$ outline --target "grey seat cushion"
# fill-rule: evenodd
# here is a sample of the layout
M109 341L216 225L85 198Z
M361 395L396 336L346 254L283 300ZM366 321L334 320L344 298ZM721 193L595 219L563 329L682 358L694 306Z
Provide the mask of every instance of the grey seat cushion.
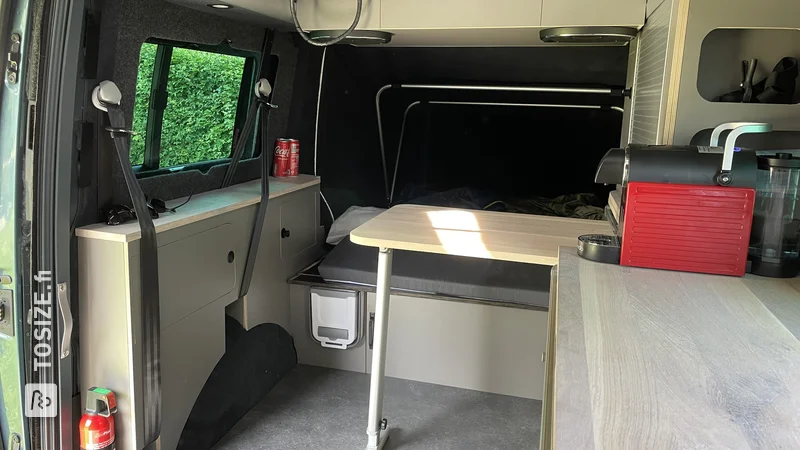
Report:
M451 296L502 302L546 309L549 305L550 266L538 265L455 256L396 250L394 254L391 286L397 289ZM377 278L377 249L351 243L348 237L335 247L325 258L319 266L319 273L327 281L347 282L375 286Z

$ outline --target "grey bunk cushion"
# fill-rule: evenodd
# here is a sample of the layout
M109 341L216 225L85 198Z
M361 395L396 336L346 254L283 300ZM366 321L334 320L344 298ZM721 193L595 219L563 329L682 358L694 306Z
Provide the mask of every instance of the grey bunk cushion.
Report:
M544 308L549 307L550 266L538 265L455 256L396 250L394 254L391 284L393 288L412 291L509 303ZM377 249L351 243L348 237L335 247L325 258L319 266L319 273L327 281L347 282L375 286L377 278Z

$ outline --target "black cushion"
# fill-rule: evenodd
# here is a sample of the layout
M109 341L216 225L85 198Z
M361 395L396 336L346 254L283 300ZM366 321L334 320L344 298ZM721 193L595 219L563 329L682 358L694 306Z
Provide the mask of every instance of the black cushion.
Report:
M549 305L550 266L527 264L467 257L395 250L393 255L392 288L449 296L495 301L547 309ZM335 247L325 258L319 266L319 273L326 280L375 286L377 278L377 248L353 244L348 237Z

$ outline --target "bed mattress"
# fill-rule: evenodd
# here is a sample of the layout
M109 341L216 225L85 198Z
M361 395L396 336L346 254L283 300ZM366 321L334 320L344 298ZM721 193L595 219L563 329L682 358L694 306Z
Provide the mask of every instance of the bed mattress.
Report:
M550 266L538 265L456 256L394 250L391 288L454 297L492 301L545 309L549 307ZM377 278L377 248L353 244L347 237L324 258L318 269L320 274L326 281L352 283L375 286Z

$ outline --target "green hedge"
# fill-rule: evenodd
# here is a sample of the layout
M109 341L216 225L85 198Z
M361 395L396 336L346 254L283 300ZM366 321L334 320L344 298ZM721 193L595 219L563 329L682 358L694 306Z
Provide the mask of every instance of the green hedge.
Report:
M173 48L167 86L168 102L164 115L161 139L160 167L169 167L188 163L229 157L231 151L235 118L245 59L240 57L179 48ZM145 135L154 63L157 45L145 43L141 50L134 114L133 129L138 135L131 137L131 160L134 165L143 163Z

